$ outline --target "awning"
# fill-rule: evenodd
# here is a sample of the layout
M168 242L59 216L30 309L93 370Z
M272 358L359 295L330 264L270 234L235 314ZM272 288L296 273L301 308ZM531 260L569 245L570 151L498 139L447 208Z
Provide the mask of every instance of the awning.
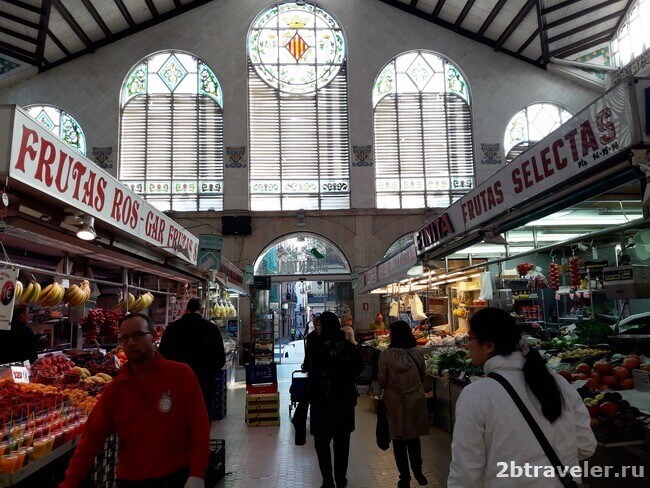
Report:
M365 270L360 276L362 288L359 292L361 294L367 293L374 289L380 288L389 284L402 280L407 277L408 270L414 266L418 260L416 253L415 243L411 242L404 248L385 259Z

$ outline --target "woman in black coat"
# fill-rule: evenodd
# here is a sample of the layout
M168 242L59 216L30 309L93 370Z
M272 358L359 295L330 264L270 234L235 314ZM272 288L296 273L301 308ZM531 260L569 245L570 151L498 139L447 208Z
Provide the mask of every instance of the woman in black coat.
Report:
M346 477L348 462L350 435L355 428L355 408L357 401L355 379L362 370L362 361L357 349L353 344L346 340L338 319L333 312L324 312L320 317L321 333L314 342L310 352L308 381L311 407L311 432L314 436L316 453L323 478L323 488L333 488L335 479L337 488L346 486L347 481ZM332 440L334 453L334 475L333 477L330 447Z

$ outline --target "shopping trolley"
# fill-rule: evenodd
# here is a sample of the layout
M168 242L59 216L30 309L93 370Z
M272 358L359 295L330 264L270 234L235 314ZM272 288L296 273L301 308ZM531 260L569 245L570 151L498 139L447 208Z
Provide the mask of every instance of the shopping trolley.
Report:
M289 412L290 416L293 409L302 401L307 400L307 384L308 378L306 373L301 370L296 370L292 372L292 379L290 389L289 388L290 395ZM299 374L302 376L295 376Z

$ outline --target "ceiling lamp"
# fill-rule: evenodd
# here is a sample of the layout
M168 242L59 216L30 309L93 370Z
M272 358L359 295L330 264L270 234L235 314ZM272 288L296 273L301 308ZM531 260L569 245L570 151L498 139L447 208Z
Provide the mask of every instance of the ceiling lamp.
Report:
M421 277L424 273L423 261L420 258L412 267L407 270L407 276L412 277Z
M88 241L93 241L96 237L96 233L94 227L94 219L92 216L86 215L83 219L82 225L77 232L77 237L83 240Z

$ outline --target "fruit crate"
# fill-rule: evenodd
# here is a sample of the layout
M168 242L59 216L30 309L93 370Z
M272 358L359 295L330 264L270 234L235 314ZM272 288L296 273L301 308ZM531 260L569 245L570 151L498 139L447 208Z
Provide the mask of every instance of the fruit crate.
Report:
M96 488L117 488L117 478L116 473L118 452L118 440L116 435L111 435L106 441L103 449L96 457L91 471L87 478L84 486Z
M250 427L257 426L276 425L280 425L280 402L279 393L258 394L247 394L246 399L245 423Z
M225 475L225 439L210 439L210 455L208 467L206 471L205 484L205 488L215 488L220 481Z

